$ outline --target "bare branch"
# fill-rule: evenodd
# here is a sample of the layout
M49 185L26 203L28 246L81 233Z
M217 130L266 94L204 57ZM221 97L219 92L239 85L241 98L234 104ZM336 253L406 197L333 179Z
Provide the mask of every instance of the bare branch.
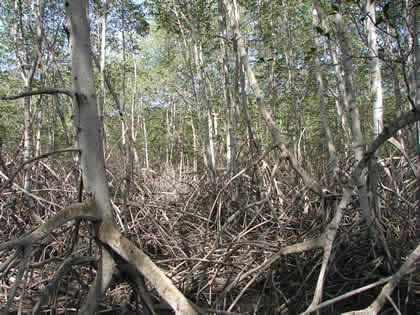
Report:
M100 249L101 253L101 257L96 274L95 281L91 287L83 305L80 310L79 315L89 315L94 313L98 306L104 294L108 288L111 282L114 273L116 269L116 264L113 258L107 250L101 244Z
M80 152L80 150L76 148L67 148L65 149L57 150L52 152L48 152L23 162L8 180L4 183L2 187L0 187L0 193L12 182L17 175L26 165L55 154L63 153L68 152Z
M373 303L366 308L365 309L343 313L343 315L349 315L376 314L380 311L384 304L386 300L391 294L393 290L402 278L404 276L415 269L413 267L420 256L420 243L407 258L405 262L397 272L390 278L388 282L383 288Z
M2 100L13 100L25 97L37 95L50 94L50 95L57 94L64 94L69 96L72 97L73 95L72 91L67 89L57 88L45 88L47 89L43 89L27 91L14 95L10 95L0 96L1 101Z
M31 233L26 235L19 239L13 240L0 244L0 250L10 249L22 246L27 246L34 243L39 240L45 237L49 233L58 227L67 222L76 219L86 219L94 221L98 221L98 215L95 207L92 202L86 202L82 203L75 203L65 208L52 217L43 224L38 228Z
M35 305L33 309L33 314L37 314L42 306L47 303L47 299L54 291L57 287L60 281L63 276L73 265L84 264L92 263L96 261L96 258L92 256L82 257L77 256L75 257L70 257L65 260L60 266L56 272L52 279L49 280L47 285L41 297Z
M26 190L17 184L15 183L12 184L14 188L33 198L41 202L49 204L60 209L63 207L51 201L47 200L32 193L27 190ZM9 179L9 177L0 170L0 177L2 177L8 181Z
M149 281L159 294L172 308L176 314L195 315L197 313L189 302L165 274L142 250L138 248L129 240L120 233L115 227L112 222L103 221L100 227L99 236L102 242L106 244L116 253L130 264L131 264Z

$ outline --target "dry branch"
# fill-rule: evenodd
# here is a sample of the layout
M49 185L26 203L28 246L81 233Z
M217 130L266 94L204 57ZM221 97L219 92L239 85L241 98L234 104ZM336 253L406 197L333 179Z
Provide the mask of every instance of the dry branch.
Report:
M406 260L399 270L386 282L388 282L383 288L380 293L374 301L367 308L360 310L347 312L342 315L376 315L380 311L383 306L385 302L390 296L392 292L403 276L414 270L413 266L415 266L417 260L420 256L420 243L411 253Z
M420 115L419 111L411 111L394 120L394 122L381 133L370 146L364 157L358 164L352 174L352 180L345 189L344 193L332 222L328 226L322 237L317 240L320 242L319 246L323 248L324 254L320 273L312 302L306 311L309 312L319 304L322 298L323 287L334 240L345 209L351 200L351 195L360 177L368 162L373 156L376 151L384 142L395 134L400 129L420 119ZM225 6L230 17L230 26L235 38L240 53L241 59L246 71L249 80L256 97L256 101L259 111L271 133L274 142L280 150L281 155L289 160L294 170L301 177L308 188L319 195L324 195L324 191L318 181L314 180L310 175L298 162L294 154L288 148L278 128L272 118L272 116L264 101L264 94L260 88L250 64L244 41L241 35L239 23L239 12L238 3L234 0L223 0ZM282 255L276 254L273 258L269 260L270 264L264 263L258 271L261 272ZM303 250L312 249L312 247ZM244 279L244 275L240 278Z
M55 88L47 88L45 89L34 90L22 92L18 94L14 95L8 95L0 96L1 101L2 100L13 100L25 97L37 95L50 94L50 95L57 94L64 94L68 96L72 97L72 91L67 89Z
M44 203L49 204L61 210L62 206L38 196L26 190L17 184L16 183L12 183L12 187L20 191L34 199ZM9 177L0 170L0 176L4 178L7 181L5 182L9 182Z
M76 203L69 206L63 209L57 213L38 228L32 232L18 239L13 240L0 244L0 250L9 250L13 248L29 246L29 245L34 243L45 237L54 230L60 226L72 220L79 219L86 219L94 221L98 221L98 214L96 211L96 209L91 202L87 202L83 203Z
M26 165L34 162L52 155L69 152L80 152L80 150L76 148L66 148L64 149L58 150L50 152L45 153L33 158L23 162L17 169L7 180L0 188L0 193L11 183L18 174Z

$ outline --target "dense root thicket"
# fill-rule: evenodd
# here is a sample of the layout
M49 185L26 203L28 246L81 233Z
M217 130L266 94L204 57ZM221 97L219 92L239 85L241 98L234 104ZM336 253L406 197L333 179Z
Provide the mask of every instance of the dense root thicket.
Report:
M278 166L269 159L258 164L243 165L240 175L234 178L223 170L218 171L216 183L207 181L205 176L168 167L158 170L137 169L133 177L128 202L124 203L125 182L120 180L125 175L110 163L108 173L116 221L123 234L145 251L166 273L186 296L203 310L224 311L245 314L297 314L304 311L311 303L323 255L321 249L279 256L276 260L270 261L282 248L319 237L333 216L341 193L340 186L334 187L336 195L324 200L307 190L286 164ZM376 243L371 240L367 227L361 220L356 192L342 220L329 265L323 302L392 275L401 267L406 256L417 246L415 202L416 179L405 159L394 156L381 162L380 185L377 192L381 199L381 212L376 223L385 242ZM98 251L95 241L90 238L90 224L83 221L76 224L66 223L33 246L28 267L24 272L8 311L30 312L46 291L49 295L40 310L66 314L77 312L95 276ZM20 237L33 230L41 223L33 218L47 220L62 208L77 201L77 181L79 177L77 166L64 156L38 162L34 171L34 194L42 198L37 201L11 186L5 187L1 195L0 243ZM120 262L120 270L101 305L101 311L111 313L147 313L142 295L135 291L130 278L124 270L124 262ZM414 314L420 299L420 276L414 272L404 277L383 309L383 314L393 314L397 308L403 314ZM19 276L19 267L25 255L18 250L2 250L0 258L0 305L4 305ZM322 309L322 314L333 314L365 307L375 299L384 284L380 284L370 289L341 300ZM158 314L171 314L169 307L162 302L150 286L146 283L152 301ZM18 165L10 158L3 173L11 175ZM348 161L342 161L342 170L351 168ZM22 181L18 178L14 181L18 184Z

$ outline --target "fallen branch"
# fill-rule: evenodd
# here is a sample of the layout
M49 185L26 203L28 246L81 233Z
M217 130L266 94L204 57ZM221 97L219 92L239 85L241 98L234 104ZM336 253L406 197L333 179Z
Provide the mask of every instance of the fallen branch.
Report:
M17 184L16 183L12 183L12 187L22 192L28 196L32 197L34 199L39 201L53 206L59 209L64 208L58 204L55 203L38 196L26 190ZM2 177L7 181L9 181L9 177L0 170L0 177Z
M329 261L333 247L333 243L342 218L345 210L350 203L352 194L355 187L355 179L364 169L367 166L370 159L379 147L399 130L416 121L420 120L420 112L416 111L410 111L402 115L393 121L389 127L383 129L383 131L369 147L364 157L355 168L351 175L351 179L344 191L334 217L322 235L315 239L288 246L282 249L268 260L259 266L239 276L228 285L223 292L222 296L228 293L236 284L253 275L252 279L245 285L248 287L259 278L258 277L282 256L293 253L297 253L312 250L318 248L324 248L324 254L321 268L313 300L311 304L304 313L308 314L314 311L318 306L322 296L323 286Z
M13 248L24 247L28 246L36 242L45 237L55 229L64 224L72 220L79 219L87 219L93 221L98 221L98 215L95 208L91 202L85 202L83 203L75 203L63 209L50 218L42 225L32 232L18 239L13 240L0 244L0 250L8 250Z
M100 225L98 235L101 241L112 249L117 254L127 262L135 267L151 284L165 301L172 307L176 314L198 314L196 312L188 301L180 301L180 298L184 298L182 294L172 282L165 274L141 249L137 247L117 230L112 222L105 221Z
M48 157L52 155L68 152L80 152L80 150L76 148L65 148L67 149L63 149L45 153L33 158L23 162L17 169L7 180L0 189L0 193L12 182L17 175L26 165L42 159ZM6 175L1 175L5 178L6 178Z
M50 295L54 293L58 286L61 279L65 273L67 273L70 268L75 265L92 263L96 261L96 258L92 256L86 257L82 257L77 256L73 257L68 257L66 260L65 259L57 270L52 279L49 280L46 286L42 295L38 301L35 305L33 309L33 314L40 312L40 308L46 304Z
M380 293L374 301L367 308L360 310L343 313L343 315L373 315L378 314L385 302L390 296L392 292L403 276L414 270L413 266L415 265L417 260L420 256L420 244L418 244L414 251L409 255L404 263L396 273L391 277L386 285L382 289Z

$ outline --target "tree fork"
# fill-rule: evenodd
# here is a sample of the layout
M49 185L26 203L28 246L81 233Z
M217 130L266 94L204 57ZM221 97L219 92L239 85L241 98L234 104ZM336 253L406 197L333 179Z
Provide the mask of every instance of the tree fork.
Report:
M96 228L97 237L105 246L101 245L102 251L100 266L95 284L90 291L81 312L83 314L87 314L96 308L109 282L110 277L116 268L113 268L114 260L106 251L107 246L124 259L127 263L131 264L150 281L160 295L174 310L178 314L197 314L189 302L166 276L141 249L137 247L120 233L113 222L113 215L105 173L105 165L101 130L96 98L96 93L92 61L90 50L90 29L87 17L87 2L83 0L70 0L65 2L67 25L70 35L71 54L72 58L73 100L75 107L74 123L81 152L81 166L83 174L83 180L87 192L92 198L100 220Z

